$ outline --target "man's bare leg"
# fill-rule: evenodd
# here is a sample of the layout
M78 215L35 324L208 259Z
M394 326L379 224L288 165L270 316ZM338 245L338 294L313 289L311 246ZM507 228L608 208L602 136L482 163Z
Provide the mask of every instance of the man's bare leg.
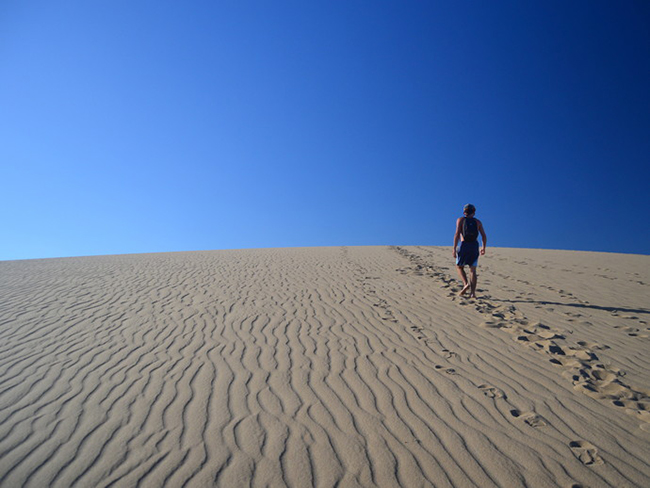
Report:
M470 267L470 289L471 287L470 294L469 298L476 298L477 276L477 269L474 265L473 267Z
M470 284L468 281L468 279L463 266L457 266L457 269L460 277L464 285L462 289L458 294L460 296L464 295L470 288Z

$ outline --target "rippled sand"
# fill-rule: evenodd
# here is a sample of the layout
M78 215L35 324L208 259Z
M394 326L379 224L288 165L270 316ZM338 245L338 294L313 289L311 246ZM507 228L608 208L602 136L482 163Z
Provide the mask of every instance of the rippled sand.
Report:
M450 247L342 247L175 253L0 262L0 487L212 486L505 486L650 486L650 337L650 256L491 248L480 262L479 299L460 298Z

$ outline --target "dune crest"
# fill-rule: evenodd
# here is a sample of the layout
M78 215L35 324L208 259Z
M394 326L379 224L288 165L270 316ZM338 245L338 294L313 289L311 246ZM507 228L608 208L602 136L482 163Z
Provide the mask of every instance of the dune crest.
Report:
M649 486L650 476L647 454L650 450L649 310L650 256L491 248L479 264L478 299L460 298L450 248L409 246L276 249L112 256L0 262L0 486L568 486Z

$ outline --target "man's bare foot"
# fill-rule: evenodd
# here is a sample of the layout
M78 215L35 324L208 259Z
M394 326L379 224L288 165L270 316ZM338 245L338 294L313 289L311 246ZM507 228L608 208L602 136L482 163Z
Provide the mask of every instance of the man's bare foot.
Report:
M468 283L469 284L465 284L461 291L458 294L458 296L463 296L470 288L470 284Z
M470 300L472 298L476 299L477 297L475 293L471 293L469 296Z

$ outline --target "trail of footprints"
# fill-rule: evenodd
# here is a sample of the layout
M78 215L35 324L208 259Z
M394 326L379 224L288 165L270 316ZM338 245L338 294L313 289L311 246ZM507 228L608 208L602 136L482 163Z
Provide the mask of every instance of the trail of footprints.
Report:
M410 261L414 266L398 269L400 273L434 278L449 290L448 297L463 306L474 305L478 312L487 316L479 327L500 329L513 335L515 341L536 351L549 355L551 363L563 368L562 376L570 380L575 389L593 398L608 402L616 407L624 408L626 413L635 417L644 422L640 428L650 432L650 392L633 387L622 380L626 372L601 362L595 351L607 349L608 346L579 340L573 345L567 344L566 337L559 331L539 322L532 322L520 311L511 305L497 305L489 300L490 296L471 300L457 297L462 287L439 267L427 262L424 257L400 247L391 248ZM572 452L584 465L591 466L603 464L603 460L598 454L598 449L589 442L577 440L569 443ZM538 428L546 426L548 421L534 412L524 412L514 409L510 412L512 417L522 421L531 427ZM486 396L496 399L507 399L504 392L490 385L484 384L479 386ZM562 298L574 298L572 294L559 289ZM439 367L443 371L447 372L444 367Z
M570 301L575 307L588 306L589 302L578 298L572 293L563 289L558 289L548 285L539 285L540 288L558 294L561 299ZM638 328L630 326L615 326L613 328L620 329L628 335L632 337L637 337L645 339L650 338L650 327L646 327L644 332ZM611 310L611 316L637 321L642 326L647 326L647 322L632 314L626 313L621 313L617 310ZM528 281L511 277L511 276L500 273L493 273L505 280L512 281L526 285L532 285ZM531 293L521 292L511 289L506 289L505 291L512 293L515 299L525 299L535 294ZM582 314L574 312L563 312L568 318L568 322L574 322L582 317ZM553 311L553 308L546 307L542 305L536 305L535 308L545 308L549 311ZM613 280L618 278L613 278L603 275L594 275L596 276ZM581 324L586 325L592 325L589 321L582 321ZM637 281L638 284L644 285L643 282Z
M460 288L455 280L448 277L446 273L438 267L422 262L420 256L410 253L404 249L399 247L393 247L394 250L414 263L413 267L399 269L398 271L403 274L412 274L420 276L428 276L433 277L442 282L444 287L449 289L449 297L455 299ZM546 422L539 416L533 413L524 413L517 410L512 410L512 417L520 417L529 425L536 427L546 426ZM507 396L504 391L494 386L487 384L482 384L477 387L486 397L498 400L506 400ZM453 368L441 365L435 365L435 369L450 375L455 375L460 374ZM441 354L447 359L453 359L458 357L458 354L447 349L442 349ZM418 334L418 339L426 340L425 332L423 328L414 326L410 328ZM459 302L464 305L466 302Z
M513 339L519 343L550 356L549 362L563 368L562 376L569 379L576 389L593 398L609 402L615 406L625 408L626 413L636 416L643 422L650 423L650 392L635 388L623 381L625 372L601 361L595 351L604 350L609 346L585 341L576 341L574 345L568 345L565 335L540 322L531 322L512 306L497 306L487 303L482 303L480 313L489 314L489 318L480 324L481 327L496 328L503 330L513 335Z
M370 276L366 268L355 264L357 270L358 280L361 284L365 294L374 301L373 306L379 310L380 318L387 321L397 323L394 313L387 301L379 297L376 289L371 283L379 277ZM495 387L485 384L478 387L485 395L491 398L506 398L505 392ZM423 327L413 325L410 328L416 338L422 341L429 346L436 341L428 337ZM454 376L459 374L455 368L439 364L435 364L434 369L439 372ZM448 360L458 358L458 353L442 347L439 351L433 351L437 354Z

